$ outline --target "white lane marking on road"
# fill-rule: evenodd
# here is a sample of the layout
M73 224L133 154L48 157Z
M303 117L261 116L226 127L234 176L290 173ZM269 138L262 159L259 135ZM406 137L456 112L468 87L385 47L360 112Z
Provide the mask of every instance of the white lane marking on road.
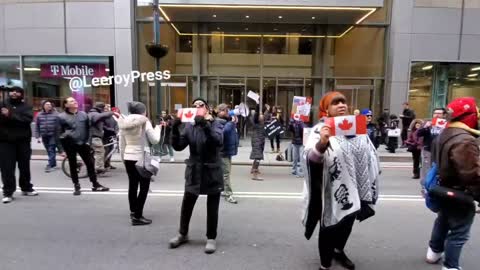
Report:
M235 197L242 198L249 198L272 199L294 199L298 200L303 198L300 193L285 193L263 192L238 192ZM379 201L404 201L419 202L424 200L421 196L411 195L380 195ZM50 188L46 187L37 187L36 189L42 193L49 194L72 194L72 188L66 188L54 187ZM158 197L182 197L184 192L182 190L170 191L159 190L155 190L149 193L149 196ZM87 195L117 195L126 196L128 193L126 189L113 189L108 192L94 192L87 190L82 190L82 194Z
M253 195L258 196L295 196L297 197L302 196L302 193L294 192L235 192L236 195L242 195L249 196ZM384 195L380 195L380 198L417 198L422 199L423 197L419 195L412 195L390 194L386 194ZM36 190L41 191L72 191L72 188L60 187L35 187ZM184 190L151 190L150 194L184 194ZM110 189L109 193L124 193L128 192L128 189ZM82 191L90 191L87 189L82 189ZM94 193L99 193L98 191Z

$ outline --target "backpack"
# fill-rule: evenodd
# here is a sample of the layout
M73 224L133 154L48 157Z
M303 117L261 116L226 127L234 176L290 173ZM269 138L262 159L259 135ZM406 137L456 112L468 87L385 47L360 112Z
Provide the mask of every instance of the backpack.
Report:
M436 198L432 197L430 193L433 189L439 185L439 172L437 164L433 161L432 165L425 178L424 189L425 187L425 203L428 209L429 208L433 213L438 213L440 209L438 198Z

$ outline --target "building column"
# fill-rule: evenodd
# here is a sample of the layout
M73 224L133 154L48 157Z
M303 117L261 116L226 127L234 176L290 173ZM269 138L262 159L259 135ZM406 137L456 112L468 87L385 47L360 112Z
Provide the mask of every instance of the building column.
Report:
M411 59L411 43L412 21L414 5L414 0L393 1L391 13L391 24L387 31L386 46L387 55L386 56L387 60L385 76L386 78L386 88L383 108L389 108L391 113L400 114L403 109L401 104L408 100Z
M193 27L193 33L198 35L193 35L192 38L192 71L194 78L193 77L192 92L192 98L194 99L200 96L200 84L201 62L201 57L200 59L201 54L200 43L200 39L198 33L198 24L194 24Z

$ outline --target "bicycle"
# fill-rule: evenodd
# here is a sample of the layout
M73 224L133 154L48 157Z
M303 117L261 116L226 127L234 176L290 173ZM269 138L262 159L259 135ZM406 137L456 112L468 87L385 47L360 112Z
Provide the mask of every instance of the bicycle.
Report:
M118 137L117 135L116 137L112 137L109 142L109 143L104 145L104 148L107 149L111 146L113 146L109 152L105 155L105 160L107 160L111 158L115 152L119 152ZM80 157L77 157L77 171L79 179L87 178L88 177L88 173L86 167L86 166L83 161ZM66 155L62 162L62 170L65 175L70 178L71 178L70 169L69 165L68 158Z

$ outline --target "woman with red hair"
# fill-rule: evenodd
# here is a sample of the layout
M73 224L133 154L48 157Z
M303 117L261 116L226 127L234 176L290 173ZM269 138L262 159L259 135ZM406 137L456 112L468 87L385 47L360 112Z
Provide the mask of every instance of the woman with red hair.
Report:
M345 96L339 92L330 92L321 99L319 109L320 122L312 130L307 141L303 157L306 163L306 173L304 189L305 209L303 223L306 229L305 238L310 239L318 223L320 223L319 238L318 242L321 264L320 269L330 269L333 259L348 269L355 269L354 263L347 257L344 250L356 219L362 221L374 215L375 211L374 207L378 198L378 179L380 172L379 160L375 148L367 134L352 136L332 136L331 127L324 123L325 117L334 117L348 115L348 109Z

